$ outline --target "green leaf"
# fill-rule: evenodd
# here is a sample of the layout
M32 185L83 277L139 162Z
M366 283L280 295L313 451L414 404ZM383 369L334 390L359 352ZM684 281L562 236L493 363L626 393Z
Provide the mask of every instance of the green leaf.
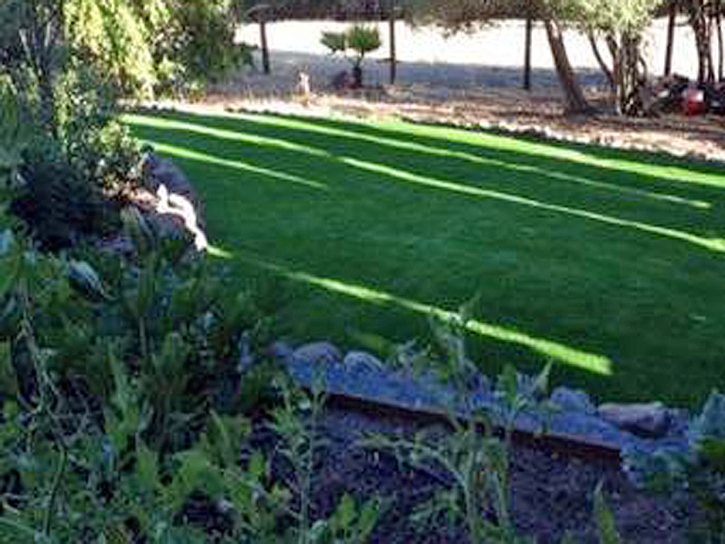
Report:
M356 517L356 505L354 499L348 494L344 494L334 516L342 528L347 529L352 525Z
M249 475L256 481L260 480L265 476L266 472L266 461L262 452L255 450L252 455L249 461L248 470Z
M344 52L347 47L347 42L346 38L345 33L333 32L323 32L320 40L322 45L330 49L331 53Z
M161 488L161 482L159 476L158 454L141 443L136 447L136 473L139 480L143 485L155 491Z
M701 456L714 468L721 473L725 473L725 440L706 437L701 440L698 446L698 450Z
M517 371L513 365L507 364L504 369L499 379L500 386L505 396L507 402L511 405L515 404L518 396L518 382Z
M530 393L539 393L546 394L548 391L551 372L553 365L550 361L536 377L532 386Z
M87 262L81 261L72 261L69 265L68 276L69 282L72 287L91 302L98 302L110 299L105 290L102 282L96 271Z
M358 519L357 528L357 542L367 542L379 520L381 512L381 504L379 500L374 498L367 501L363 507Z
M617 529L615 519L613 514L607 503L603 493L603 482L600 482L595 489L594 500L594 506L596 521L598 529L600 544L621 544L621 539Z

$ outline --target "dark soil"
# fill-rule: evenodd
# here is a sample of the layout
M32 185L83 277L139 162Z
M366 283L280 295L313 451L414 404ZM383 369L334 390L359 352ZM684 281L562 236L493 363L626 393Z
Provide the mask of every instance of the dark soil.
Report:
M537 538L539 544L558 543L568 532L576 543L598 543L593 508L593 490L602 480L607 499L614 513L624 542L661 544L699 541L690 535L692 520L698 517L690 503L683 498L653 498L633 488L617 463L607 460L571 457L547 450L542 446L514 445L511 457L512 512L519 534ZM424 472L398 462L392 454L363 448L359 442L367 433L381 433L391 436L411 436L422 427L406 418L379 418L348 410L328 407L320 424L326 443L323 451L319 451L313 490L315 517L330 515L344 493L352 494L359 503L377 495L383 500L385 507L374 534L373 543L463 543L468 541L463 526L447 526L444 522L423 524L410 521L410 515L437 491L450 484L450 477L434 467ZM256 446L270 445L271 435L261 430L256 435ZM284 479L284 463L275 463L277 476ZM429 427L427 431L438 433L446 431Z

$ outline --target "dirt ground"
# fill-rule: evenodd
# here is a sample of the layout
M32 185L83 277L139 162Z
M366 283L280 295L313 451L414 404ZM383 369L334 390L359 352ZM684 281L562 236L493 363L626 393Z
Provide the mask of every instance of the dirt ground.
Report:
M693 532L700 518L685 497L655 498L634 489L615 462L604 460L570 457L538 447L515 445L510 455L510 509L517 531L521 536L534 537L538 544L559 544L567 533L576 543L595 544L599 542L593 506L594 491L600 481L624 543L667 544L701 542ZM379 417L354 411L328 407L318 424L324 446L318 451L313 482L313 518L330 516L344 494L351 494L359 504L376 496L383 500L383 509L370 542L390 544L425 543L436 544L469 542L461 523L449 523L444 520L414 521L410 517L438 492L452 487L453 480L450 474L433 464L423 470L399 461L391 452L366 448L361 441L372 435L413 438L414 434L423 431L441 437L444 429L421 425L404 418ZM287 481L291 475L289 463L272 453L276 439L262 424L253 435L250 447L271 454L274 479ZM495 515L492 511L486 514L495 522Z
M565 116L555 76L552 71L542 70L534 76L542 83L527 92L520 88L520 70L498 67L451 65L408 65L409 80L416 81L429 77L431 82L372 86L364 91L334 91L330 85L331 75L347 68L345 61L288 53L275 53L276 68L271 77L250 69L237 73L221 84L213 86L199 103L173 106L189 109L263 111L302 116L342 115L360 117L397 117L418 122L439 123L534 135L557 140L591 143L612 147L662 152L680 157L725 162L725 116L708 115L688 117L678 113L646 118L622 118L612 112L600 87L593 85L584 87L599 113L586 116ZM299 72L303 69L311 73L312 91L308 97L301 96L298 87Z

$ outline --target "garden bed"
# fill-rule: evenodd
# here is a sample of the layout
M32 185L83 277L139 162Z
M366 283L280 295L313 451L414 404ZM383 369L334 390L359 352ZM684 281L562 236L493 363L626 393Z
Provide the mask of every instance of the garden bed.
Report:
M594 489L601 480L624 542L651 543L687 542L688 526L694 520L692 507L681 499L654 499L635 490L613 460L567 456L536 445L514 445L511 455L512 514L520 534L536 537L541 544L558 543L568 532L576 543L598 542L593 505ZM436 543L466 541L466 533L460 525L447 526L443 524L421 525L410 520L409 516L439 488L450 483L449 476L433 467L423 472L402 464L393 456L361 447L360 440L370 433L380 433L390 436L411 436L425 427L409 418L388 415L381 417L347 408L329 407L321 418L320 425L326 445L318 455L318 464L313 486L315 515L326 516L333 511L344 493L349 493L358 499L383 498L385 507L372 541L391 543L425 542ZM258 432L257 437L270 445L269 436ZM446 432L441 428L427 426L428 431Z

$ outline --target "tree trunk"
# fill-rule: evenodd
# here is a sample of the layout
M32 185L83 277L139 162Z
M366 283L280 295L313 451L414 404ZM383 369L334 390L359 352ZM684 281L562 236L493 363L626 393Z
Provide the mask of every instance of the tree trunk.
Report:
M620 48L619 61L620 65L619 72L620 79L618 82L620 110L623 114L630 116L634 116L642 114L644 108L640 92L642 87L642 75L640 72L640 36L623 35L620 41Z
M567 113L587 113L592 111L575 76L575 74L568 57L564 42L562 33L558 23L554 18L546 14L543 20L561 88L564 94L565 104L565 109Z
M596 40L596 36L591 31L587 34L594 55L598 63L608 82L610 89L614 92L616 85L614 78L613 72L606 63L602 55Z
M265 74L269 75L271 71L270 64L270 59L266 26L267 23L265 9L260 9L258 13L260 29L260 43L261 49L263 70Z
M63 2L58 2L54 11L46 13L37 2L29 2L28 21L28 27L21 30L19 36L27 62L30 67L38 89L39 107L38 116L42 125L55 140L59 135L56 107L55 84L55 77L57 49L63 29L63 21L62 16Z
M722 25L722 7L721 2L718 2L716 16L716 24L718 47L718 81L722 81L725 76L725 46Z
M698 83L702 84L715 77L712 67L710 31L710 26L703 0L693 0L690 10L690 23L694 32L698 59Z
M389 19L389 31L390 65L390 84L394 86L397 76L397 61L396 38L396 30L395 26L396 22L396 9L395 2L391 0Z
M362 68L360 64L355 64L352 69L353 81L353 88L358 89L363 87L363 72Z
M523 88L527 91L531 89L531 67L532 45L533 19L531 9L527 11L525 34L525 44L524 69Z
M669 8L668 28L667 35L667 40L665 56L664 75L667 76L671 75L672 69L672 62L674 41L676 25L677 9L677 0L671 0Z

